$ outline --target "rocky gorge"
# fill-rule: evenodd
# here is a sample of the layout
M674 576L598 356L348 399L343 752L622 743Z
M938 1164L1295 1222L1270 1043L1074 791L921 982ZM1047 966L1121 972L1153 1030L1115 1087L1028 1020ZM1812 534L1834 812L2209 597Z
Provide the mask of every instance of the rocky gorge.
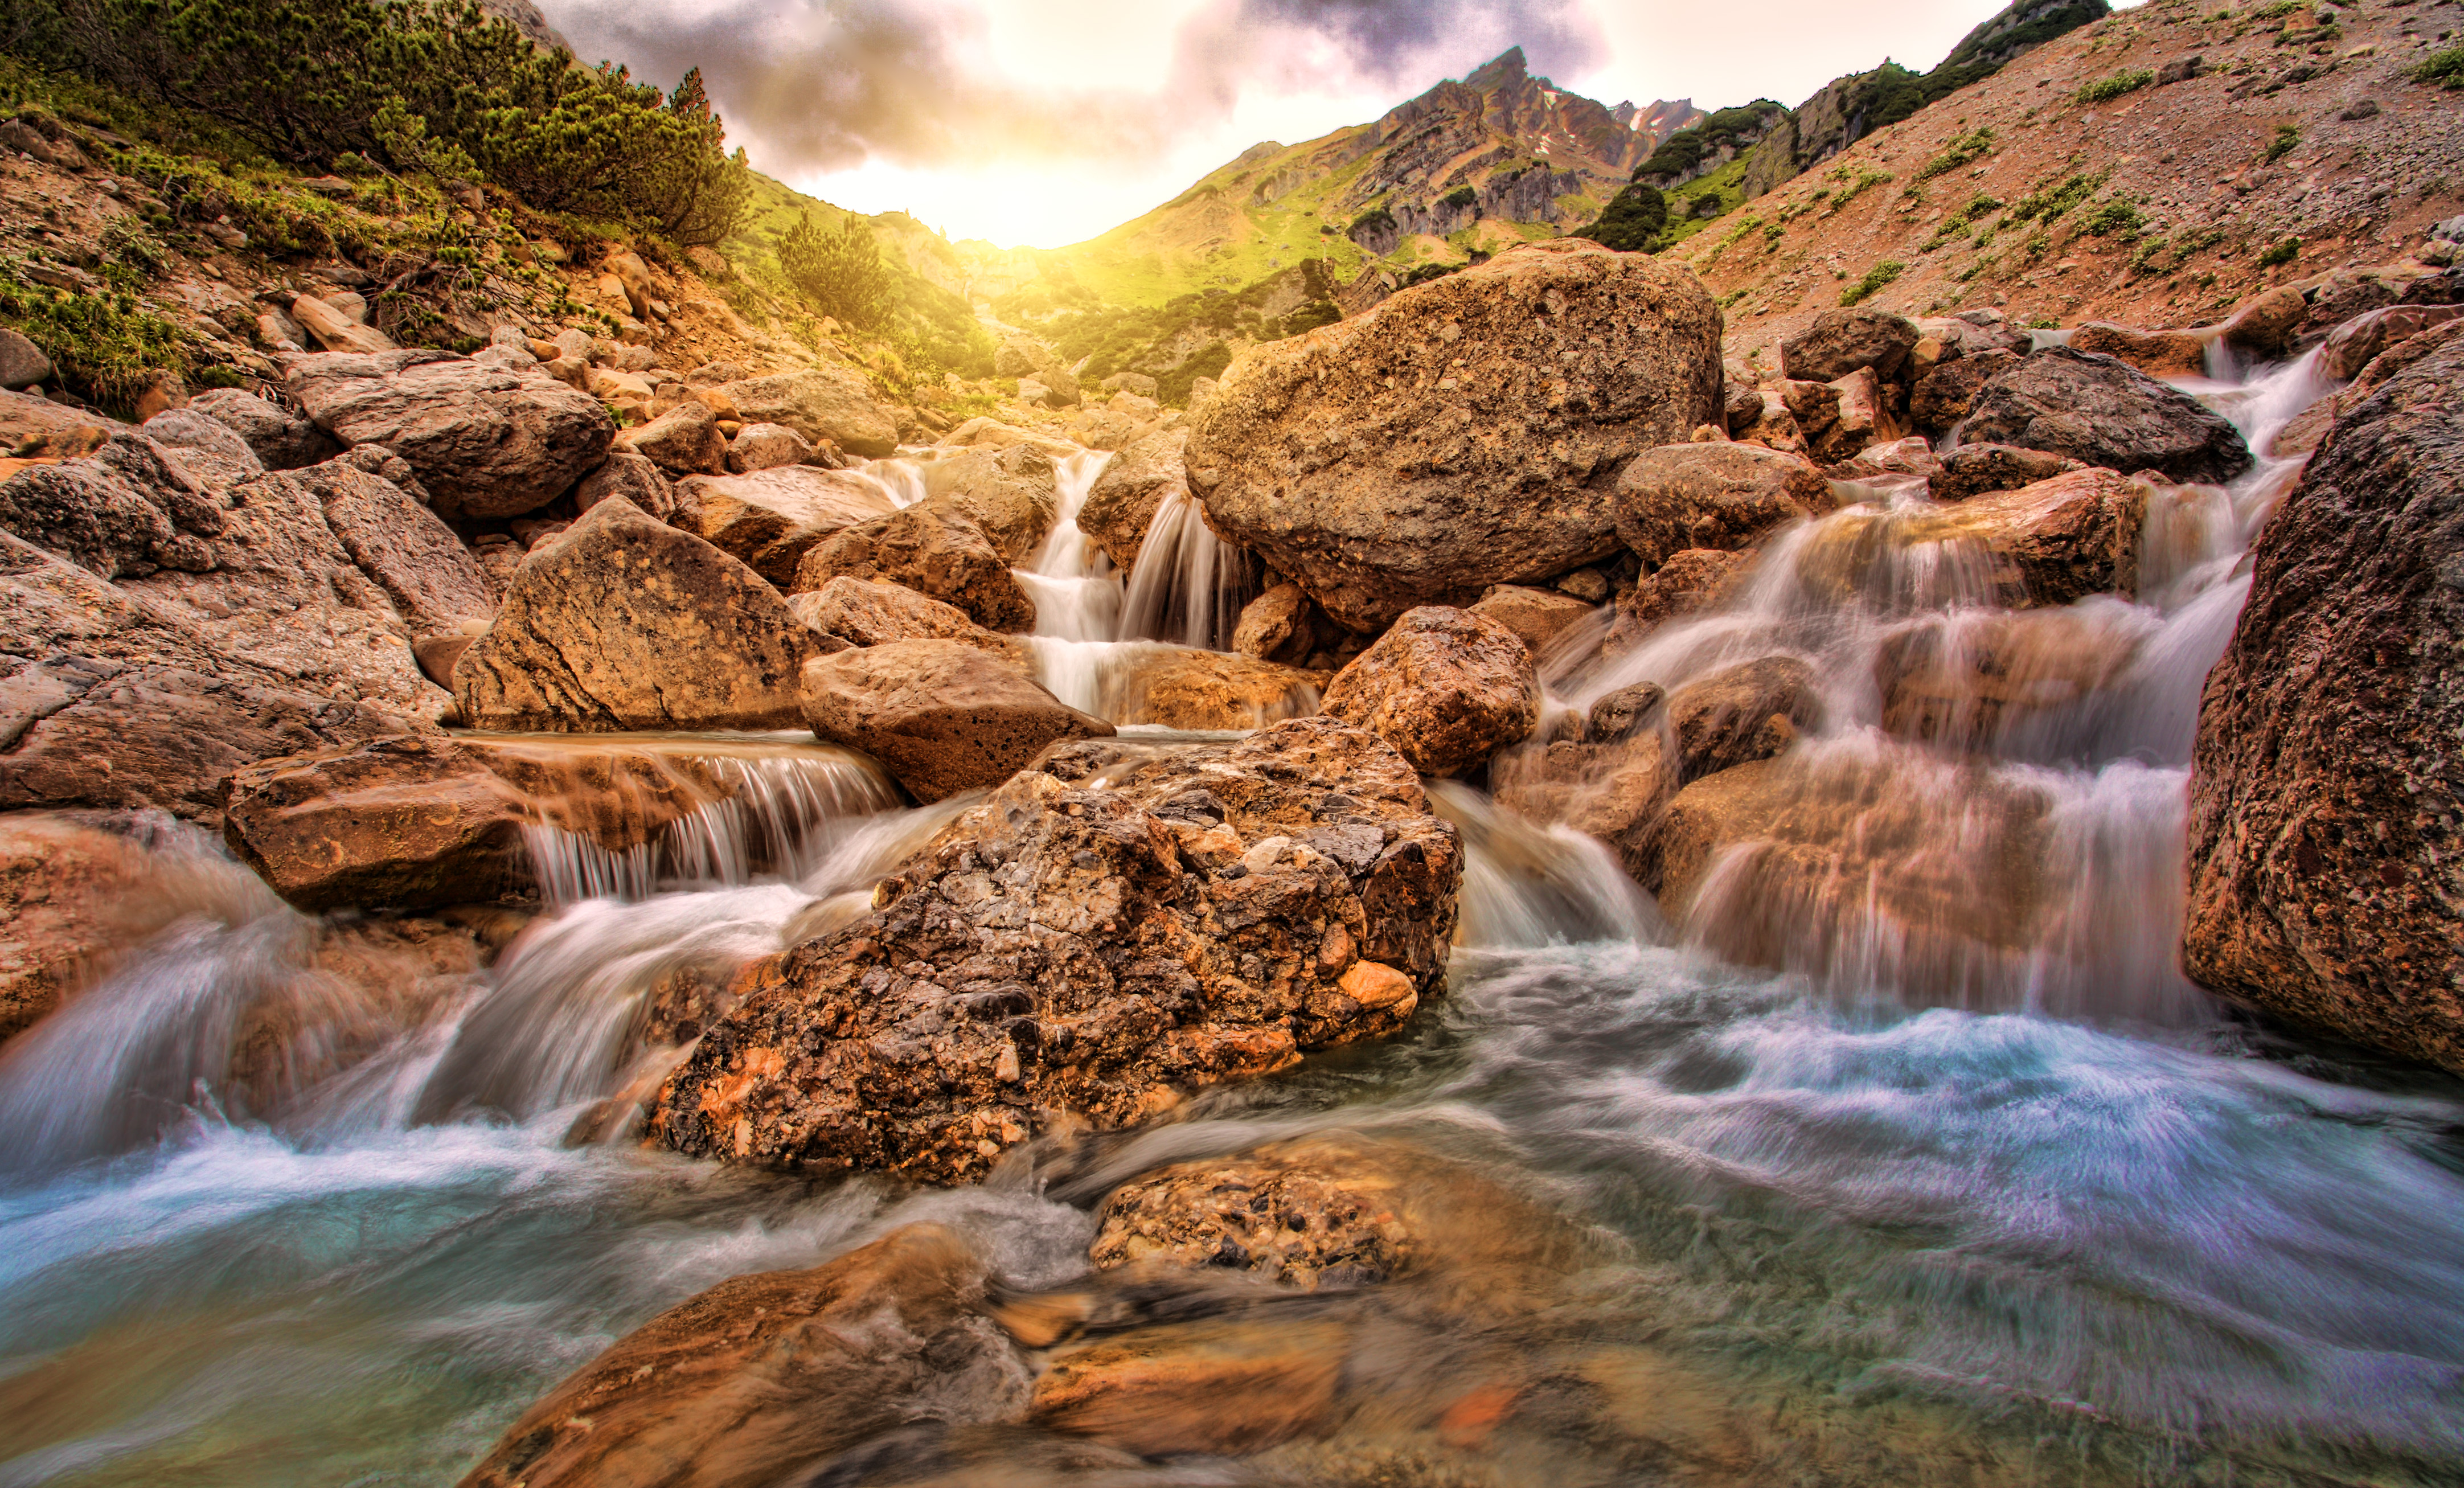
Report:
M1826 308L1750 359L1702 280L1672 257L1537 241L1235 358L1184 412L1122 387L1093 420L1044 403L924 429L852 372L709 361L526 317L461 354L359 341L275 356L278 379L116 419L30 391L0 393L19 444L0 481L0 1480L549 1484L2444 1482L2464 1463L2464 1204L2453 551L2464 487L2464 270L2415 259L2270 289L2203 325L2018 327L1998 308Z

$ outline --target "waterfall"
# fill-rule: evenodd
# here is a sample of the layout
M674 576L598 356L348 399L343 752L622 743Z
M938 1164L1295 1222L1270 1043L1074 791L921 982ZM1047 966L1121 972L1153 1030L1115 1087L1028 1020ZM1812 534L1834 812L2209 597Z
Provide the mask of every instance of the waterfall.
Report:
M1123 633L1204 649L1228 649L1241 611L1258 593L1254 562L1241 550L1220 539L1205 522L1198 501L1183 490L1166 495L1151 522L1123 606Z

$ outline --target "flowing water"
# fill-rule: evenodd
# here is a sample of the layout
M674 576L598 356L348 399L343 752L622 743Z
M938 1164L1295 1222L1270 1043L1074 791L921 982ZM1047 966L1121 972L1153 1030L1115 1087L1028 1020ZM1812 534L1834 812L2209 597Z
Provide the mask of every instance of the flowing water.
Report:
M859 761L779 737L668 740L726 777L736 794L624 856L542 832L533 839L549 902L485 973L401 986L344 973L333 948L366 927L299 917L200 842L184 842L193 911L0 1056L0 1484L451 1483L532 1400L632 1326L725 1276L820 1261L912 1219L937 1218L977 1237L1011 1286L1054 1287L1081 1274L1102 1184L1152 1164L1303 1131L1367 1129L1462 1153L1615 1236L1617 1253L1547 1325L1595 1352L1663 1362L1639 1411L1717 1451L1627 1461L1583 1425L1355 1482L2446 1483L2464 1476L2464 1089L2224 1014L2175 970L2186 766L2198 689L2247 588L2247 545L2295 470L2272 460L2233 488L2167 497L2150 514L2141 595L2017 615L1993 608L1969 551L1921 535L1928 503L1911 492L1780 535L1738 599L1617 659L1555 658L1554 707L1779 652L1813 664L1827 708L1784 777L1852 855L1810 888L1749 843L1716 864L1679 934L1595 842L1521 821L1461 784L1432 791L1470 847L1450 987L1398 1039L1208 1096L1079 1170L1015 1165L988 1186L915 1194L867 1180L826 1184L678 1161L627 1141L634 1106L693 1035L676 1000L743 962L861 913L869 884L958 808L903 809ZM1202 603L1155 623L1070 520L1102 456L1065 466L1063 520L1035 566L1046 678L1099 694L1105 653L1081 647L1223 643ZM2255 442L2321 390L2300 364L2213 394ZM1895 646L1935 659L1934 733L1894 729L1875 667ZM1110 1469L1084 1481L1218 1484L1333 1480L1230 1461ZM1962 692L1963 658L1987 646L2029 660L2018 692ZM1995 919L2017 854L2026 913ZM1199 583L1194 532L1168 561ZM1416 1389L1407 1352L1384 1388Z

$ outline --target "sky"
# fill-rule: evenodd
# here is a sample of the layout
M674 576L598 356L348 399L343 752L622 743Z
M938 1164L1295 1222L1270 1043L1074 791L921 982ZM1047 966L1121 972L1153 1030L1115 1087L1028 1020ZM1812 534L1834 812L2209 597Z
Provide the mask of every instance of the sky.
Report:
M1892 59L1921 71L1933 65L1973 26L2002 8L1995 0L537 0L583 60L619 59L643 78L670 85L693 64L755 167L825 201L869 213L905 209L953 239L983 238L1003 246L1057 247L1084 240L1147 210L1262 140L1296 142L1375 118L1397 102L1521 44L1533 73L1606 104L1686 98L1706 109L1770 97L1793 107L1835 77Z

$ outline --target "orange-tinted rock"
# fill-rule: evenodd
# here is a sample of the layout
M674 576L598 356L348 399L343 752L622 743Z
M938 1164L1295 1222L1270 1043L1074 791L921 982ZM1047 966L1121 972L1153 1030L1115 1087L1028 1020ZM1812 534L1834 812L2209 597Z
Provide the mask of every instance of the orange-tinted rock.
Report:
M1389 631L1333 677L1322 703L1327 713L1380 734L1423 775L1455 776L1479 766L1496 752L1528 736L1538 721L1540 691L1530 653L1509 628L1485 615L1439 606L1423 606L1404 614Z

